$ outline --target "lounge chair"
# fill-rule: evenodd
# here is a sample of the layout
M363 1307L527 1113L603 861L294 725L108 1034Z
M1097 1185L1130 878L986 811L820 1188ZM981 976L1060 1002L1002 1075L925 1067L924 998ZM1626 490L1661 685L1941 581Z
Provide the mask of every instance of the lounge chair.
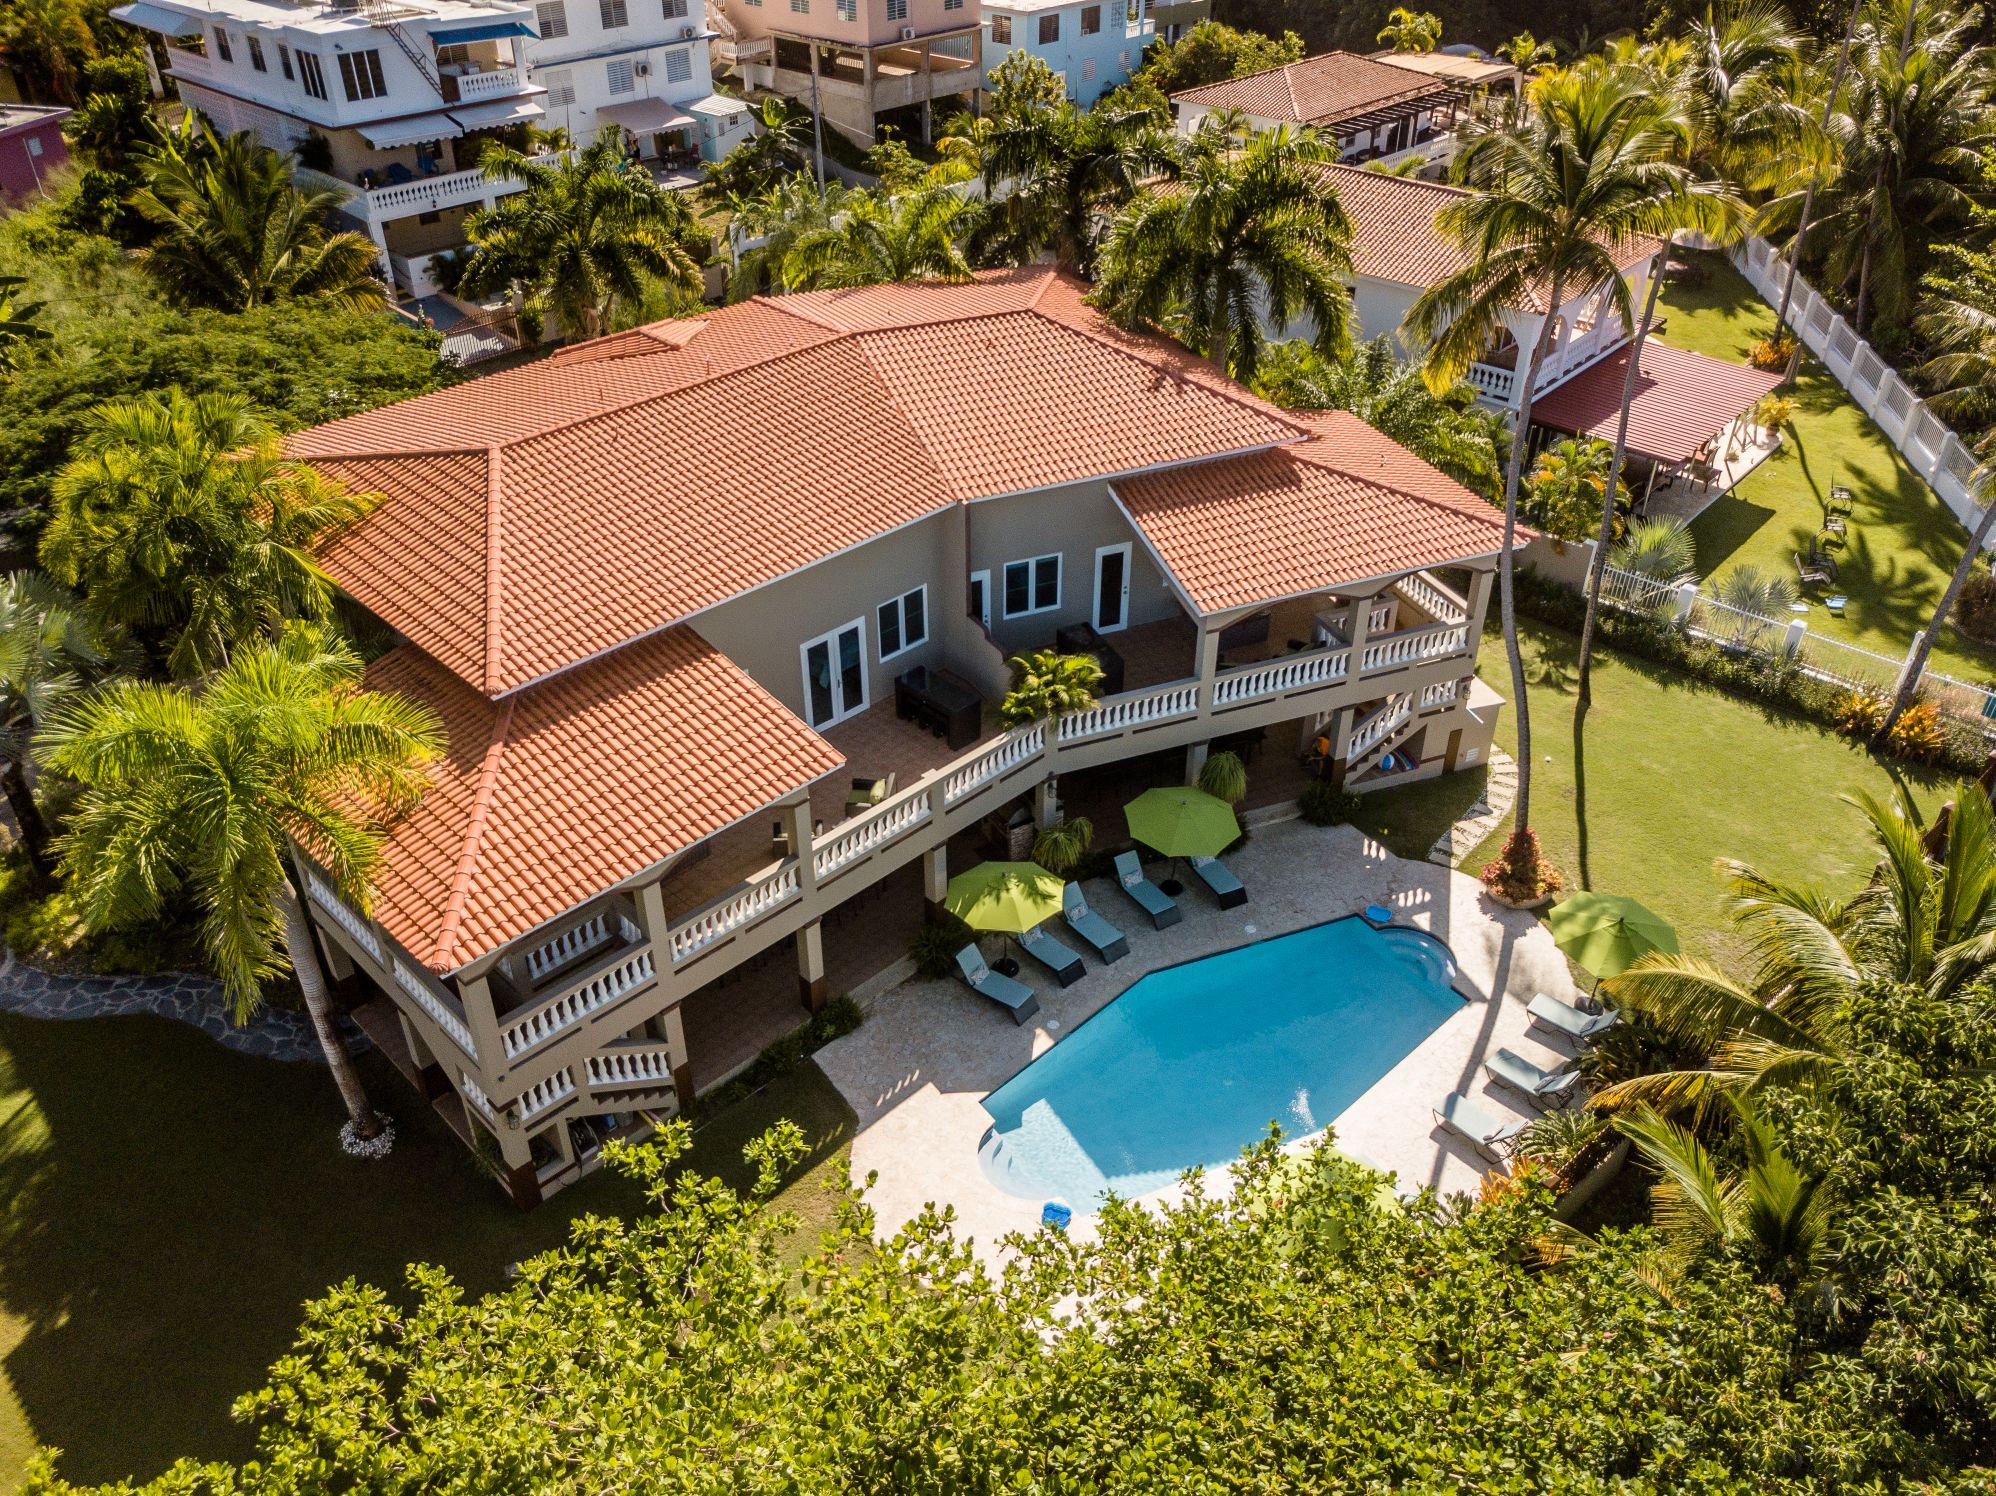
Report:
M1221 909L1231 909L1245 904L1249 898L1244 886L1230 869L1216 857L1192 856L1189 861L1195 873L1215 896Z
M1597 1014L1587 1013L1542 993L1537 993L1528 1005L1528 1014L1531 1019L1571 1039L1584 1040L1602 1033L1619 1021L1619 1014L1611 1009Z
M1831 585L1835 580L1834 572L1821 564L1821 559L1813 553L1807 561L1799 551L1794 553L1794 562L1801 585L1808 587Z
M1063 988L1080 979L1084 973L1083 962L1074 952L1042 929L1037 927L1018 936L1021 946L1026 952L1051 970Z
M1501 1049L1486 1061L1484 1068L1491 1081L1510 1086L1536 1102L1563 1097L1578 1083L1579 1071L1571 1069L1550 1071L1507 1049Z
M1144 876L1139 859L1134 852L1124 852L1114 859L1119 884L1127 895L1142 907L1152 920L1155 929L1161 930L1182 920L1182 913L1174 901Z
M1037 997L1026 984L992 971L975 946L970 945L957 952L956 960L963 978L974 991L1005 1008L1019 1026L1028 1023L1038 1012Z
M1444 1128L1459 1135L1488 1157L1500 1156L1503 1145L1516 1138L1528 1124L1522 1119L1501 1120L1483 1109L1475 1100L1461 1093L1451 1093L1433 1113Z
M1063 914L1069 928L1097 952L1098 957L1107 965L1130 953L1128 943L1122 932L1090 909L1079 887L1069 882L1063 888Z
M896 775L891 773L883 778L855 777L852 781L852 789L845 802L846 812L863 811L879 804L894 793Z

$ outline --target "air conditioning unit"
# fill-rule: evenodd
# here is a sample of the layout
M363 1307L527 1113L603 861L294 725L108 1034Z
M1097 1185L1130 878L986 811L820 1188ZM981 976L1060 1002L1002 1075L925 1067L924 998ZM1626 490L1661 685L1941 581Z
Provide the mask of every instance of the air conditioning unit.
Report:
M651 76L652 68L650 61L637 61L634 66L634 75L638 78L647 78Z
M909 42L915 40L917 34L915 26L902 26L899 34L901 42Z
M699 29L696 25L688 23L680 28L679 35L680 40L688 40L694 38L698 33Z

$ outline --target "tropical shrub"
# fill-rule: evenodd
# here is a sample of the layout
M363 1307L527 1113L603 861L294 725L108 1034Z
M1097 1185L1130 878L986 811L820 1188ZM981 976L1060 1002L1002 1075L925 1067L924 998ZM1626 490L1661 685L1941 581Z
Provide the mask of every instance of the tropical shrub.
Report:
M1485 888L1498 899L1515 904L1525 904L1557 893L1565 886L1563 876L1543 855L1534 831L1527 827L1514 831L1498 854L1484 868L1479 876Z
M1091 655L1038 651L1011 659L1012 684L999 709L1000 721L1007 727L1018 726L1091 709L1097 704L1096 688L1104 675L1100 665Z
M943 911L936 919L923 925L910 942L909 955L921 977L930 980L942 979L955 971L955 955L966 946L975 942L976 934L967 923L953 913Z
M1768 372L1783 371L1799 346L1793 333L1761 339L1750 352L1749 361L1754 368Z
M1996 579L1987 568L1978 567L1965 582L1957 599L1953 614L1953 622L1963 633L1981 642L1996 643Z
M1064 817L1038 831L1032 847L1032 860L1052 873L1064 875L1073 871L1091 849L1094 835L1092 823L1085 817Z
M1299 797L1299 814L1308 824L1324 826L1346 823L1356 815L1363 798L1356 793L1320 780L1307 785Z
M1947 743L1947 736L1938 708L1931 703L1919 702L1903 711L1887 733L1886 748L1894 754L1920 762L1934 762L1944 754Z
M1211 753L1199 773L1197 788L1232 805L1238 804L1245 795L1247 787L1246 769L1238 755L1227 751Z
M1549 1169L1558 1170L1603 1132L1607 1121L1598 1113L1579 1107L1557 1107L1537 1115L1520 1136L1518 1151Z
M1594 438L1566 438L1543 449L1528 480L1526 511L1532 523L1554 538L1569 541L1587 540L1598 530L1612 452L1609 444ZM1618 481L1616 535L1622 532L1620 513L1627 503L1627 490Z
M1780 434L1792 424L1797 410L1793 398L1774 393L1761 396L1749 414L1749 424L1770 435Z
M1695 579L1695 543L1687 522L1679 516L1637 519L1627 527L1621 541L1611 549L1608 562L1615 567L1673 587ZM1669 606L1670 594L1660 593L1658 606Z

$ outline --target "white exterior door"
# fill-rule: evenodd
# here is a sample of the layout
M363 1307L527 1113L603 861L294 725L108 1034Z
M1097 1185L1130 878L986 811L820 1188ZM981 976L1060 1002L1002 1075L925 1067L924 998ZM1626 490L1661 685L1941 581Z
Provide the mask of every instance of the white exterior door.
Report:
M864 620L857 620L809 641L801 647L807 720L813 728L825 728L865 710L867 703Z
M1107 634L1123 630L1128 624L1132 544L1126 543L1098 548L1095 554L1095 584L1092 623L1098 633Z

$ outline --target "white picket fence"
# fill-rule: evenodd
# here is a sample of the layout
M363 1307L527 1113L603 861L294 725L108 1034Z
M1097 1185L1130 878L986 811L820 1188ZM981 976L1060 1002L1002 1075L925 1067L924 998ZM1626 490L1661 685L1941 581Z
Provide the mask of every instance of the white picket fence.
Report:
M1972 530L1984 507L1974 493L1975 454L1817 291L1798 276L1789 310L1789 322L1804 344L1887 435L1909 463L1968 529ZM1751 236L1729 252L1732 262L1760 295L1778 309L1789 270L1783 253L1764 239Z
M1705 593L1694 583L1669 584L1608 564L1603 572L1602 601L1621 610L1669 616L1690 635L1763 657L1792 659L1805 674L1828 683L1873 693L1893 691L1910 664L1917 642L1898 658L1810 632L1801 616L1777 617L1737 608ZM1996 738L1996 691L1950 677L1929 668L1922 676L1922 697L1944 712Z

